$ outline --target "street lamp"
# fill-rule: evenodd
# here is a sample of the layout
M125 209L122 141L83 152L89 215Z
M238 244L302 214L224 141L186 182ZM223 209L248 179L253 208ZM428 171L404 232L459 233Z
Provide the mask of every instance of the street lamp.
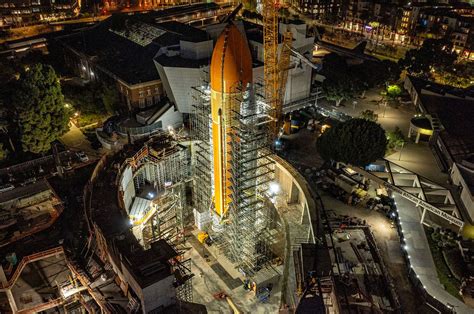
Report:
M400 161L401 159L402 153L405 143L406 142L402 142L400 151L398 160Z

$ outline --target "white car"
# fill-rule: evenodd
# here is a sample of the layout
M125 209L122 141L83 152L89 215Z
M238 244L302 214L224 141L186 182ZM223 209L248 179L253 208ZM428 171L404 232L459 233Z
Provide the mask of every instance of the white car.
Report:
M89 161L89 157L82 151L80 151L76 153L76 155L81 162L85 162Z

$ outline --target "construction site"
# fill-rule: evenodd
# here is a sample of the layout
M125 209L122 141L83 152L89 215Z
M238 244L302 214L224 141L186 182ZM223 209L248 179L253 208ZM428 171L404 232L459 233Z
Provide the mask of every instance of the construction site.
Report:
M10 242L33 238L36 245L23 253L17 248L10 247L0 275L3 307L14 313L29 313L55 311L77 313L186 313L229 312L233 313L295 311L303 300L310 308L336 307L334 303L332 280L318 279L320 273L330 274L330 257L324 250L324 242L318 209L305 179L287 162L273 153L272 147L284 130L283 107L287 79L291 64L293 34L309 41L305 34L293 33L288 25L279 29L277 13L279 6L270 0L263 4L263 77L254 77L254 67L262 64L253 59L242 24L234 21L241 4L219 25L221 30L216 38L209 66L200 68L200 82L191 89L192 105L189 128L175 129L171 127L139 140L130 137L122 149L103 156L94 166L83 184L84 188L65 193L67 206L78 206L76 213L81 213L82 218L76 218L78 233L72 236L54 235L46 242L45 234L33 235L51 226L61 213L62 201L52 193L50 220L24 233L5 234ZM316 267L316 255L324 266ZM24 213L26 208L14 213Z

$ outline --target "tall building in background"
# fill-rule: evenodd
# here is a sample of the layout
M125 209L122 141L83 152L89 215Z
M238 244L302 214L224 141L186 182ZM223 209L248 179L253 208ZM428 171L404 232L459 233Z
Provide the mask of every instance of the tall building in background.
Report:
M4 27L11 26L16 27L21 26L25 26L42 22L48 22L75 16L79 14L81 2L77 0L2 0L0 3L0 27Z

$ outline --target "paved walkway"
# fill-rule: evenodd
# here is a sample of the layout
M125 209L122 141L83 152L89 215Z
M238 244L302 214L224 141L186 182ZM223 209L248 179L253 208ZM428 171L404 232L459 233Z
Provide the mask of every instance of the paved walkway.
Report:
M90 143L87 139L85 135L83 133L80 128L78 128L75 124L71 123L71 126L68 132L61 137L61 142L66 146L70 148L73 148L82 150L86 152L96 152L92 148Z
M199 254L208 263L211 268L227 286L230 291L238 287L243 286L243 281L239 278L233 278L219 262L209 251L206 247L202 244L192 235L188 239L188 241Z
M399 195L395 193L395 199L397 203L398 213L400 222L400 226L405 240L407 253L409 257L410 265L429 294L444 304L452 304L456 313L473 313L473 309L468 306L455 297L450 294L444 289L437 276L437 270L433 260L426 235L422 224L420 224L421 216L420 210L413 203Z
M266 303L262 303L255 297L255 293L245 290L242 284L232 289L228 285L218 272L211 265L215 256L209 253L207 258L202 257L205 253L193 248L185 252L184 259L190 258L192 262L192 271L195 275L192 280L193 288L193 302L205 305L208 314L212 314L231 313L232 311L226 300L216 300L213 295L222 291L227 294L241 313L266 313L270 314L279 312L281 294L280 285L274 286L269 299ZM226 266L226 271L230 277L240 280L234 276L237 270L229 268L226 262L220 259L218 264ZM208 248L212 250L214 246Z
M386 159L399 165L405 168L442 186L447 186L448 174L441 171L431 150L428 143L420 143L416 144L411 142L408 142L400 153L399 151L385 157Z

